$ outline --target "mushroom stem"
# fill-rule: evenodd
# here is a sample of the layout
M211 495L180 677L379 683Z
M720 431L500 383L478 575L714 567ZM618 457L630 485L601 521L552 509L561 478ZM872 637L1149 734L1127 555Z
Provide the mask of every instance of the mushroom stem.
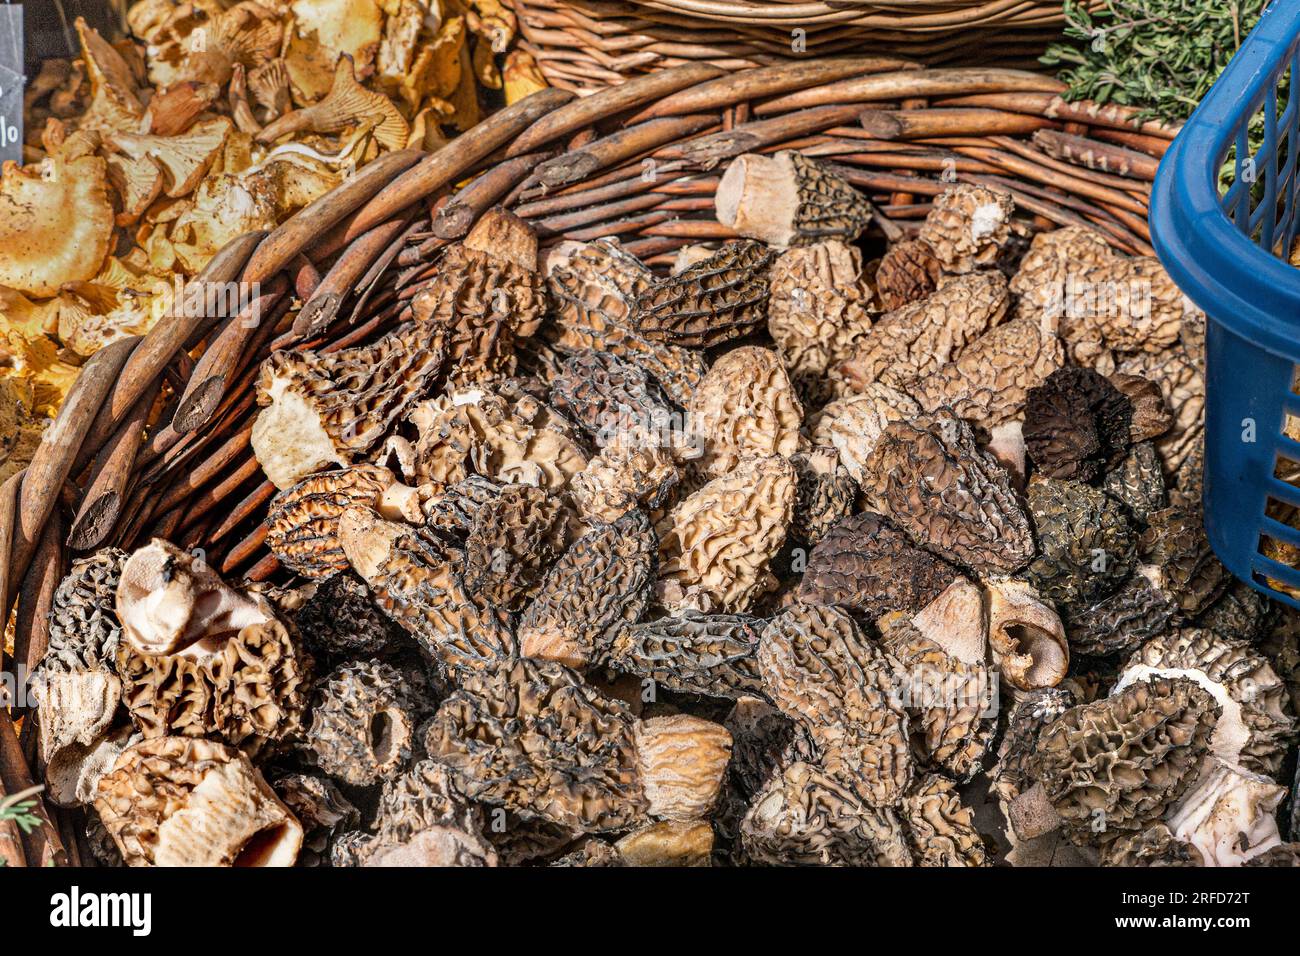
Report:
M1002 579L988 583L989 639L995 663L999 665L1004 679L1014 687L1023 690L1034 690L1056 686L1065 676L1069 662L1069 651L1063 625L1055 610L1045 602L1028 583L1012 579Z
M1011 800L1007 807L1007 817L1017 837L1023 840L1033 839L1051 832L1058 828L1061 821L1041 781Z

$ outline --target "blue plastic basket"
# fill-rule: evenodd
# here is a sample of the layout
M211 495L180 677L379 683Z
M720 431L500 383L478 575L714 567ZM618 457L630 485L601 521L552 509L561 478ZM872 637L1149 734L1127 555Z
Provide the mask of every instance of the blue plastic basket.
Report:
M1300 548L1300 531L1268 516L1269 505L1300 505L1300 485L1278 477L1289 470L1300 474L1300 444L1283 435L1289 418L1294 421L1293 434L1300 433L1300 271L1284 261L1300 230L1297 199L1300 147L1300 2L1275 0L1162 160L1154 186L1150 220L1153 244L1162 263L1182 290L1207 313L1204 501L1206 530L1214 551L1233 574L1277 600L1300 609L1300 601L1270 585L1269 580L1300 592L1300 569L1271 559L1261 552L1268 538ZM1251 124L1263 132L1263 146L1252 156L1248 147ZM1236 150L1230 187L1224 190L1219 173ZM1278 89L1290 76L1291 84L1285 104L1279 104Z

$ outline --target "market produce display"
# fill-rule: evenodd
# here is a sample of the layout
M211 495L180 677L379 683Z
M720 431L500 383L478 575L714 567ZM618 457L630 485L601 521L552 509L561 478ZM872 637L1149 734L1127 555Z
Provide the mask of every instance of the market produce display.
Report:
M373 23L339 14L347 4L181 6L148 0L132 8L132 29L149 44L140 64L82 24L83 56L32 102L51 111L39 163L63 171L15 189L100 187L104 246L69 241L60 257L23 251L0 277L28 324L7 334L71 371L19 360L5 379L12 435L0 497L0 602L16 623L5 658L33 665L20 736L0 710L0 784L28 800L0 806L0 862L120 866L1019 866L1296 866L1300 836L1280 820L1300 735L1298 620L1231 576L1212 554L1200 516L1205 318L1152 257L1145 219L1153 167L1175 130L1122 109L1064 101L1058 80L1012 69L938 69L865 56L739 71L689 63L586 97L544 88L478 120L475 83L500 85L491 5L433 12L421 3L375 4ZM147 262L188 290L223 283L257 290L231 311L163 309L148 322L68 310L108 266ZM319 186L255 220L218 216L221 234L186 231L216 180L260 175L279 165L282 184ZM465 71L450 91L419 61L446 41Z

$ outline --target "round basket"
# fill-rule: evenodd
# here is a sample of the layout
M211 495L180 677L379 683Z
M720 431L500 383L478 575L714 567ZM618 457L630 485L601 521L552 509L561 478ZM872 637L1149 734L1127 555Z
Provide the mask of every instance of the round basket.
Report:
M699 61L733 70L819 56L880 51L936 65L951 63L1032 66L1049 43L1060 38L1063 3L1032 0L972 0L825 3L784 0L632 0L508 0L519 17L522 46L535 57L550 85L586 93L651 71Z
M107 545L133 549L156 535L202 552L209 564L232 580L263 581L286 576L265 546L267 505L274 494L249 446L259 365L275 350L334 350L372 340L409 316L411 299L438 269L439 254L490 208L502 204L532 224L544 245L612 236L652 266L666 269L682 246L734 237L715 217L714 193L725 164L742 153L794 149L827 163L874 200L883 215L877 228L896 238L920 226L933 198L957 180L1008 189L1031 227L1089 224L1127 253L1150 254L1146 207L1156 165L1177 131L1154 123L1138 123L1124 109L1063 101L1059 83L1045 75L1001 69L938 70L873 58L827 59L726 73L701 63L660 71L582 99L560 89L543 90L491 116L434 154L405 150L384 155L270 233L243 236L218 253L193 283L238 281L261 290L262 322L248 322L248 313L168 315L145 335L116 341L88 360L27 470L0 486L0 591L6 615L15 607L15 661L0 662L0 669L26 674L45 654L53 593L74 557ZM0 821L0 859L32 864L89 860L82 836L66 812L36 804L48 824L23 834ZM0 707L0 792L18 795L43 778L30 711L17 738L8 712ZM307 337L294 331L304 313L323 331ZM295 315L292 292L305 304Z

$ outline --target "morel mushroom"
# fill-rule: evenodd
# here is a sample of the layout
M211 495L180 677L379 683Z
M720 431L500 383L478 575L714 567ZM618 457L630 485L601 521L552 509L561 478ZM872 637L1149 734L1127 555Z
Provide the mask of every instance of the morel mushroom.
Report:
M1031 389L1042 384L1051 373L1061 367L1064 355L1056 335L1024 320L1015 320L998 326L975 340L952 362L915 383L911 390L921 408L929 413L943 406L989 432L1023 415L1026 398Z
M995 265L1013 236L1012 217L1016 207L1010 193L978 185L960 184L948 189L935 198L933 206L917 237L929 247L945 272L963 274Z
M959 780L966 780L980 770L980 763L996 729L996 679L985 664L982 647L978 659L965 660L948 652L942 645L921 633L913 624L898 623L887 632L884 647L897 664L896 693L909 716L909 729L913 753L921 765L943 769Z
M1069 690L1058 688L1044 688L1019 694L1007 714L1006 725L997 754L997 762L989 772L991 792L1005 805L1036 784L1029 767L1039 745L1039 739L1044 731L1077 702Z
M702 443L703 455L695 464L711 478L727 475L745 457L774 455L791 456L799 449L803 410L779 357L771 350L750 346L733 349L718 359L695 391L688 408L690 429Z
M62 749L78 744L88 748L111 726L121 695L121 682L113 667L122 630L114 612L114 601L126 552L109 548L73 562L71 569L55 591L49 614L49 642L46 653L30 679L30 691L40 707L41 755L48 764Z
M640 428L613 436L597 455L589 460L585 469L572 477L569 489L571 496L584 518L607 523L615 521L637 508L656 510L668 504L682 477L678 465L681 449L664 442L660 435Z
M1229 585L1232 576L1213 553L1208 542L1199 510L1172 505L1148 515L1148 527L1138 543L1138 550L1144 561L1151 565L1155 585L1170 597L1185 615L1195 616L1216 600Z
M623 628L613 642L609 655L609 665L617 670L645 678L670 691L733 698L764 693L755 658L762 620L744 615L709 615L687 610L680 614Z
M335 574L312 585L293 615L293 623L310 651L328 660L366 658L382 653L390 647L401 632L380 610L363 582L351 570Z
M944 560L916 546L899 530L878 514L868 511L844 519L835 525L812 551L797 592L800 600L811 604L840 605L873 621L895 611L915 613L931 602L959 576L959 572Z
M349 784L362 786L380 782L402 768L410 757L415 736L416 710L410 687L398 670L382 663L370 661L342 665L320 682L312 708L312 721L303 744L311 761L327 773Z
M605 445L622 433L640 428L654 434L666 426L672 414L670 404L651 375L641 366L612 354L584 349L565 360L558 375L550 384L550 400L556 409L572 418L599 444Z
M840 608L795 604L774 617L763 630L758 655L759 669L770 697L783 712L803 725L820 752L822 766L831 777L877 807L897 805L911 780L913 768L909 750L909 721L893 692L895 663L865 639L851 616Z
M802 762L791 765L756 797L742 825L742 839L747 857L757 863L773 865L906 866L914 865L903 828L893 810L871 804L830 774Z
M291 738L299 731L308 703L309 660L304 657L282 623L275 619L247 625L219 643L198 645L178 654L144 654L125 642L118 652L117 667L123 683L123 700L135 724L146 739L168 736L214 736L251 752L266 743Z
M986 865L987 857L982 838L975 828L971 809L963 804L954 783L937 774L931 774L918 782L906 796L899 812L906 825L907 836L917 866L928 867L961 866L977 867Z
M769 295L767 274L774 255L765 247L753 241L728 242L715 254L678 274L655 280L634 298L629 321L636 332L654 341L683 346L702 348L715 346L747 334L764 323Z
M796 476L793 466L783 457L745 459L730 473L711 481L675 507L660 543L660 573L656 596L668 609L693 609L708 612L742 613L748 610L759 596L774 589L776 583L768 566L783 544L796 499Z
M1137 682L1105 700L1072 708L1050 725L1041 736L1038 749L1030 763L1032 776L1044 786L1041 795L1060 820L1067 836L1075 843L1103 843L1125 832L1138 831L1155 822L1191 786L1220 712L1211 695L1190 679L1162 678ZM1027 808L1038 799L1032 788L1012 802L1012 824L1025 820L1025 814L1016 812L1018 803Z
M463 580L465 565L463 551L404 525L382 520L374 513L349 508L340 519L339 532L342 546L356 572L366 581L377 604L395 622L417 639L423 651L454 679L462 672L491 666L515 657L515 641L506 611L492 607L469 591Z
M460 386L514 373L514 341L532 336L539 328L545 307L536 235L530 226L511 213L496 207L483 215L462 241L451 246L443 255L436 276L412 300L413 317L431 339L444 342L449 362L448 380Z
M271 786L304 828L303 845L298 858L298 866L328 866L335 838L354 830L360 824L360 813L341 792L336 784L327 777L295 772L276 779Z
M424 393L442 366L443 354L416 326L407 323L370 345L358 346L329 353L305 352L276 352L263 363L257 385L257 402L263 409L254 421L251 442L256 456L268 478L283 491L302 478L331 464L349 465L380 442L391 425Z
M905 239L890 245L876 269L875 281L882 308L889 313L925 298L935 291L942 272L942 266L928 244L919 239Z
M460 688L442 703L428 727L424 744L430 757L450 768L459 789L473 800L585 832L619 831L644 818L647 802L643 791L635 740L634 720L623 704L603 696L559 663L522 659L506 666L467 676Z
M955 360L981 336L1001 323L1008 314L1011 302L1006 280L998 273L979 273L947 281L930 297L883 315L860 341L855 353L834 368L833 375L843 381L846 392L859 392L875 381L902 388L937 371Z
M411 444L397 437L391 442L404 473L426 494L436 494L474 474L499 482L529 484L556 491L564 489L571 477L584 469L588 458L577 441L576 429L554 410L529 394L510 392L499 386L454 390L415 405L408 418L418 431L418 439Z
M1142 442L1132 447L1122 461L1105 475L1101 486L1104 491L1125 505L1131 514L1141 522L1146 522L1154 512L1164 509L1168 503L1167 489L1161 461L1155 447L1149 442Z
M422 521L422 514L416 490L400 483L389 469L371 465L359 465L348 468L313 475L275 496L268 511L267 547L282 563L309 578L324 577L348 568L348 561L338 540L337 527L339 515L349 507L373 508L392 520Z
M730 733L721 725L686 714L676 714L639 721L634 734L648 814L658 819L688 821L706 817L712 810L721 790L731 751L732 741Z
M797 390L804 400L820 403L829 395L828 371L851 355L872 324L870 310L875 296L864 274L860 251L836 239L784 252L775 260L771 271L768 328Z
M1026 578L1046 596L1062 604L1093 603L1114 592L1127 577L1135 565L1136 539L1134 531L1118 501L1081 482L1043 478L1033 481L1028 489L1028 500L1037 533L1039 555L1026 568Z
M806 452L798 452L790 458L797 474L797 495L789 533L792 538L806 545L816 545L837 523L851 514L854 509L858 491L857 483L841 463L838 452L831 446L817 446Z
M761 241L779 249L806 245L830 239L854 242L869 224L874 212L867 198L828 167L794 150L783 150L770 156L749 152L734 159L719 182L715 199L719 222L743 236Z
M210 651L227 637L253 625L263 625L274 619L266 600L232 589L200 558L158 538L133 553L122 565L116 600L116 609L126 643L139 653L149 655L178 654L197 644L200 652Z
M1039 474L1048 477L1092 482L1129 447L1132 406L1127 397L1092 369L1073 366L1054 371L1043 384L1030 390L1024 409L1024 433L1027 451Z
M655 573L658 543L646 515L634 510L611 524L598 527L577 540L546 574L535 598L522 614L518 627L519 648L522 656L559 661L580 670L602 659L622 627L637 622L648 603Z
M478 509L466 541L466 586L489 603L512 611L520 609L540 588L544 574L565 551L569 543L574 524L572 513L561 499L537 487L526 485L507 485L498 496Z
M1140 567L1117 591L1093 604L1071 604L1064 607L1064 621L1071 651L1078 654L1100 657L1131 651L1168 628L1178 609L1168 595L1153 585L1144 567Z
M1046 601L1028 582L1010 578L1000 578L987 583L989 642L994 662L998 665L1002 678L1013 687L1027 691L1056 686L1065 677L1069 664L1069 648L1062 622L1050 601Z
M94 805L128 866L293 866L304 836L301 825L249 761L235 749L211 741L176 737L163 737L134 745L121 754L112 771L100 780Z
M921 407L908 395L884 383L876 382L866 386L865 390L828 403L809 423L812 442L816 445L829 445L836 450L842 464L855 481L861 482L865 463L889 423L913 418L921 414Z
M933 415L889 424L864 464L860 483L868 506L891 517L916 544L942 557L984 573L1010 573L1025 565L1034 555L1034 543L1026 516L1012 490L1006 472L988 455L979 449L969 426L950 412L942 410Z
M1266 658L1246 641L1228 639L1208 631L1190 628L1170 631L1151 639L1136 652L1120 674L1116 689L1156 677L1175 677L1192 679L1213 696L1222 711L1210 743L1212 751L1222 759L1258 773L1277 774L1287 751L1300 729L1290 707L1286 687Z

